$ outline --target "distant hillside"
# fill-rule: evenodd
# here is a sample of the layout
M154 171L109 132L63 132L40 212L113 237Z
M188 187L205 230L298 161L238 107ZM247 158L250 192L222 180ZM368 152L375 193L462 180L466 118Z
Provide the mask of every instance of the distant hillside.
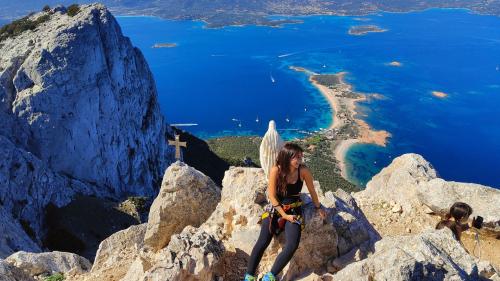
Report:
M352 1L344 0L336 1L300 0L250 0L201 0L197 1L187 0L172 0L156 1L150 0L142 1L120 0L103 0L102 3L106 5L116 14L154 15L166 18L179 19L196 19L206 21L210 27L240 24L253 24L276 25L289 22L269 19L265 16L279 14L290 15L332 14L343 15L363 15L380 11L403 12L433 8L466 8L481 14L500 15L500 0L485 1L481 0L443 0L439 1L425 0L420 1L414 0L356 0ZM38 11L46 4L51 6L59 4L68 5L75 2L82 3L89 3L93 1L48 0L44 2L38 1L11 1L1 0L0 18L10 18L25 14L31 11Z

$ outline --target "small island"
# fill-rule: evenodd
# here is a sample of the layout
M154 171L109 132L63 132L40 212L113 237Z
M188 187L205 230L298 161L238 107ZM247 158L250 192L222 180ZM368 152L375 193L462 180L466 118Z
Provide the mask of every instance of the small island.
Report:
M369 33L380 32L384 32L388 31L387 29L383 29L375 25L360 25L358 26L353 26L349 29L348 33L351 35L362 36L360 35L365 35Z
M151 47L154 48L172 48L177 46L177 44L175 43L156 43Z
M440 91L432 91L432 95L438 98L439 98L443 99L448 97L448 94Z

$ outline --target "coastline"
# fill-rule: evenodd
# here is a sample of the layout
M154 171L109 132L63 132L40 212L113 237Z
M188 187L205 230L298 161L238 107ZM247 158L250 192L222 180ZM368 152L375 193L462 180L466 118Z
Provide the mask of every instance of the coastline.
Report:
M338 162L342 177L348 179L346 168L346 153L355 143L374 144L385 147L391 134L384 130L377 131L371 128L367 122L355 117L358 112L356 103L367 100L367 95L358 93L354 91L352 86L343 80L347 72L341 72L334 74L320 75L301 67L290 66L290 69L300 72L303 72L309 75L309 80L327 100L332 110L332 122L328 128L320 133L324 135L329 139L335 140L335 144L332 153ZM317 80L322 77L329 79L330 84L326 85ZM372 94L376 99L379 94Z

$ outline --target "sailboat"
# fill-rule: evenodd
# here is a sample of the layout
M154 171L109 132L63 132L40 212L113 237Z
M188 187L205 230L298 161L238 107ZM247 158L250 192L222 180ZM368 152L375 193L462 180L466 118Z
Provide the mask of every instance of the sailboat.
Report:
M284 120L286 120L286 122L290 122L289 118L288 117Z
M259 120L258 115L255 121L258 122L259 122Z
M274 83L276 82L273 76L271 75L270 74L270 78L273 84Z
M304 107L304 111L307 111L307 109L308 108Z

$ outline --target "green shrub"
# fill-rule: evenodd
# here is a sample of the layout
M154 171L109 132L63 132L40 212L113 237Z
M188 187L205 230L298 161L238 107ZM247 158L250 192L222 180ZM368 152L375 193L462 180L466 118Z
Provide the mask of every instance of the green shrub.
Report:
M56 273L52 275L45 278L44 277L44 281L61 281L65 280L65 278L63 274L61 273Z
M34 30L40 24L49 20L51 15L42 15L33 21L27 16L17 20L15 20L11 23L4 26L0 29L0 41L10 37L14 37L18 35L27 30Z
M47 12L49 12L51 10L49 5L45 5L42 9L42 11Z
M67 14L72 17L79 13L80 9L79 5L77 4L74 4L70 5L67 9Z

